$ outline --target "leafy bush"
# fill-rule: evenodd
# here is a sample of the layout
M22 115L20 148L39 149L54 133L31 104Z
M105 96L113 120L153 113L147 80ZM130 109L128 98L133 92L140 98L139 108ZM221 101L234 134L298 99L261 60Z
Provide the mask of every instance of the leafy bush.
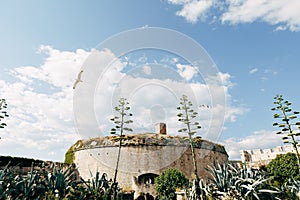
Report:
M183 188L187 185L188 181L183 173L177 169L170 168L160 174L159 176L155 178L155 188L159 195L159 199L167 199L169 200L176 199L176 197L175 193L177 188Z
M288 154L281 154L277 155L275 159L274 159L267 165L267 169L270 174L274 176L274 181L278 182L279 184L279 186L281 186L290 179L300 180L300 175L298 171L298 169L297 158L295 154L291 153L286 153Z

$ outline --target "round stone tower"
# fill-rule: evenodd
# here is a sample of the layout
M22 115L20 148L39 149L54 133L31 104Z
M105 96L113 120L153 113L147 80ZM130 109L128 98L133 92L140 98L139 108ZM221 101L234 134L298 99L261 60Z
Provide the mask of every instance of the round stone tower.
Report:
M134 190L136 198L140 192L148 193L155 196L156 192L154 186L154 180L158 175L168 168L176 168L183 172L188 179L194 178L193 171L192 154L187 137L179 136L172 136L164 134L145 133L143 134L127 134L123 139L120 157L117 180L120 187L126 190ZM101 173L107 173L108 177L113 179L117 160L118 148L119 142L117 136L107 136L103 137L99 137L86 140L79 140L70 148L74 153L73 161L78 168L81 177L86 180L91 179L91 174L94 176L98 170ZM225 150L224 146L204 140L199 137L194 138L196 159L197 160L198 172L199 177L207 180L209 175L206 170L207 166L216 163L223 163L228 161L228 155Z

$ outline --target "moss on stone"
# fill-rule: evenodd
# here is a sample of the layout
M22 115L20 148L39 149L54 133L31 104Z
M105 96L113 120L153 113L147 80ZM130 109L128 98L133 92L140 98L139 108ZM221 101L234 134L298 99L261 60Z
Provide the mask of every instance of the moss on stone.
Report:
M79 149L83 147L83 143L82 140L78 140L75 144L70 147L65 154L65 160L64 162L68 164L73 164L75 159L75 153L76 149Z
M123 136L122 141L122 146L189 146L189 138L185 136L180 136L166 135L150 133L142 133L140 134L127 134ZM119 136L105 136L103 137L98 137L85 140L79 140L67 151L66 156L68 162L73 162L74 158L74 152L85 149L93 148L119 146ZM212 150L220 152L227 154L224 147L221 145L216 144L212 142L205 140L199 136L193 138L194 143L196 148L200 148Z
M202 137L198 136L194 138L193 139L194 143L201 143L203 141Z

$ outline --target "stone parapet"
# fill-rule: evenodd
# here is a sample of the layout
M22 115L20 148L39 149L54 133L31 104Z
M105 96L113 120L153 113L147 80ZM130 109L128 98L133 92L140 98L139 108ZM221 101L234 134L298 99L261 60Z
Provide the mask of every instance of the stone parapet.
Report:
M290 152L291 153L296 153L295 150L292 145L288 145L286 146L278 146L274 148L262 149L246 150L242 150L240 151L241 159L242 162L247 163L251 166L266 165L272 160L275 159L278 154L285 154Z

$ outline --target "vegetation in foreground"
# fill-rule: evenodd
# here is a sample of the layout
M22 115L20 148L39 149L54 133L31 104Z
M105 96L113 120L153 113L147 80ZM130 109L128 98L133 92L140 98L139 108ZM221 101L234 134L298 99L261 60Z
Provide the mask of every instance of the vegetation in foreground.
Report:
M186 180L186 178L182 177L182 173L173 169L169 169L156 178L155 185L161 199L174 199L175 191L183 189L186 193L188 200L263 200L281 199L286 200L294 199L293 200L300 199L300 179L296 180L291 178L279 186L273 181L277 178L267 172L262 170L248 169L245 165L242 167L235 167L230 164L219 164L216 166L211 166L207 169L211 179L205 181L202 179L199 181L200 195L199 199L196 194L196 189L194 180L181 182L177 180Z
M179 120L187 127L178 131L188 133L193 156L193 160L195 179L188 182L182 173L175 169L169 169L156 178L155 185L158 193L161 200L165 199L172 200L176 198L175 191L179 188L185 189L188 200L225 199L259 200L262 199L300 199L300 157L298 149L299 145L297 138L300 134L300 122L293 122L297 118L300 112L292 111L290 102L283 99L282 95L276 95L274 103L275 107L271 109L280 113L274 114L274 118L281 120L272 125L277 126L281 129L277 134L282 134L283 143L290 143L294 148L295 154L278 155L267 167L267 171L255 170L244 167L240 168L235 167L229 164L215 166L211 166L207 169L211 176L210 180L200 180L197 174L197 167L193 151L194 145L192 137L200 127L198 122L192 120L199 114L192 109L192 104L184 94L181 99L180 105L177 109L181 112L178 114ZM97 199L112 200L122 199L122 193L117 184L116 179L118 168L118 162L117 162L115 174L113 183L109 182L106 174L101 175L98 171L94 177L91 175L91 181L86 181L77 177L75 173L76 169L71 165L68 168L53 166L51 172L39 172L32 170L26 175L21 174L8 165L4 169L0 170L0 200L11 199ZM120 130L119 138L120 142L118 160L122 144L123 130L133 131L123 125L133 122L130 120L124 121L124 115L132 116L132 114L127 112L130 108L126 99L120 99L119 104L115 109L120 115L121 119L117 116L112 119L116 125L112 130L112 134L116 134L117 130ZM0 102L1 117L0 122L4 117L8 117L7 112L2 110L7 108L6 102L3 98ZM69 162L73 161L73 152L69 151ZM4 128L7 124L1 123L0 128Z
M10 116L7 114L7 104L5 99L0 99L0 128L3 128L7 126L7 124L3 122L4 119Z
M37 199L42 200L91 199L108 200L113 199L112 181L110 181L105 173L101 175L98 171L93 177L92 173L90 181L81 180L76 174L76 170L73 166L65 167L53 165L50 172L39 172L32 170L27 174L23 175L19 173L12 167L7 166L2 170L0 170L0 200L13 199ZM207 169L210 175L210 180L199 180L200 196L200 200L213 200L238 199L253 200L266 199L270 200L274 199L293 200L299 199L300 189L300 180L289 177L286 177L285 181L279 183L278 178L284 175L274 175L272 170L276 164L270 163L268 171L249 169L244 166L240 168L227 164L212 166ZM194 180L188 181L182 173L176 169L168 169L155 179L155 186L159 194L160 200L166 199L171 200L176 199L175 192L179 189L184 189L189 200L196 200L195 187ZM114 199L122 199L123 192L118 187L118 196ZM285 172L288 167L283 168L275 167L275 169ZM293 165L297 164L294 154Z
M273 102L275 106L270 110L272 110L278 112L273 115L273 117L278 121L273 123L273 126L277 126L280 130L275 134L283 135L282 139L284 144L291 144L293 147L297 159L298 171L300 174L300 156L298 148L300 147L297 137L300 136L300 121L294 121L297 119L300 112L296 111L293 111L291 108L292 103L287 100L284 99L282 95L276 95L274 98L274 102Z
M93 178L91 173L91 179L88 181L83 180L77 176L77 170L72 165L68 167L58 166L53 165L50 172L43 171L41 172L35 171L32 166L31 171L24 175L16 171L13 166L11 168L8 164L4 169L0 170L0 200L12 199L16 200L20 199L25 200L37 199L40 200L78 200L82 199L97 200L95 199L104 200L108 200L112 199L112 182L109 182L106 173L101 175L98 171ZM120 189L118 189L118 196L114 199L122 199L122 193Z
M129 103L125 98L121 98L119 99L119 103L115 108L116 113L117 111L118 116L114 116L111 120L116 124L115 127L111 129L111 134L118 135L117 141L118 140L119 141L118 150L117 160L116 165L113 182L112 186L113 194L113 199L116 199L118 190L117 185L117 176L120 158L121 152L122 143L124 136L124 132L127 131L134 131L130 128L126 127L127 124L133 123L133 121L129 119L126 119L126 117L131 117L133 113L129 113L130 108Z
M194 145L193 135L195 135L198 129L202 128L199 124L199 122L195 121L196 116L197 117L198 113L194 111L192 107L193 105L186 95L182 95L180 99L180 105L176 108L181 112L177 115L179 119L177 120L184 124L185 128L180 129L179 132L184 132L188 134L192 155L194 172L195 178L193 182L194 182L195 192L196 198L199 199L201 191L200 192L199 184L200 180L198 176L197 162L194 148L195 144Z
M176 195L175 193L177 188L185 188L188 183L188 181L183 173L177 169L169 168L158 176L155 180L155 186L156 190L159 194L159 196L160 200L166 199L171 200L176 200Z

